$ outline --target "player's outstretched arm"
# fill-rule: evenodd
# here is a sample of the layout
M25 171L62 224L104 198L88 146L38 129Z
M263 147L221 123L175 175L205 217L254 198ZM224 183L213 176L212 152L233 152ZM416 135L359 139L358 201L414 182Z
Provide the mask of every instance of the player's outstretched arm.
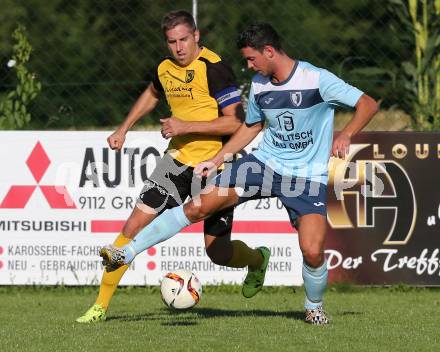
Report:
M351 144L351 138L359 132L371 119L375 115L378 110L379 105L374 99L364 93L359 99L356 105L356 109L353 117L335 139L333 143L332 151L332 155L336 157L344 159L349 152L350 142Z
M150 84L140 97L137 100L131 109L129 113L121 125L117 129L116 131L107 138L108 143L111 149L120 150L123 145L125 140L125 136L127 132L141 117L151 112L156 106L159 100L160 96L159 92L155 89L153 84L151 82Z
M264 123L257 123L252 125L248 125L243 123L237 131L233 135L229 141L225 144L215 157L210 160L208 160L197 165L194 170L194 173L199 176L206 176L210 175L213 171L217 170L220 165L223 164L224 160L235 154L241 150L249 144L258 134L264 127Z
M245 115L241 103L234 103L227 106L222 109L222 116L211 121L185 121L181 120L177 117L173 117L161 119L160 121L162 125L162 136L167 139L176 136L190 134L200 134L220 136L232 135L240 126L243 121Z

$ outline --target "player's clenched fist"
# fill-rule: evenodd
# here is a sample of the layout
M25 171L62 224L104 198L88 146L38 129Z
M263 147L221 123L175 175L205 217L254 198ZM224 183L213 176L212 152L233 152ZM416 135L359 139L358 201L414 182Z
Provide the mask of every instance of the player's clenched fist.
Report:
M183 121L176 117L173 116L169 118L164 118L160 119L160 122L162 126L161 130L162 136L166 139L184 134L186 133L186 129L185 128L186 124L185 121Z
M125 133L118 131L116 131L108 137L107 140L109 147L113 150L120 150L122 147L125 141Z

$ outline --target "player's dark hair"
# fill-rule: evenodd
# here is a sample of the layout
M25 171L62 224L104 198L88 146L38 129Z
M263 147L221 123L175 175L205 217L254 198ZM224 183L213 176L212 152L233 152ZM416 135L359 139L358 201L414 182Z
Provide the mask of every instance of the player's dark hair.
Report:
M184 10L175 10L177 11L172 11L164 15L161 22L161 28L164 34L168 30L172 29L178 25L183 24L188 26L193 32L197 29L193 16L188 12Z
M281 41L279 36L275 29L271 25L267 23L255 23L251 25L241 33L239 35L237 39L237 45L238 49L249 47L257 50L261 52L264 48L264 46L269 45L273 47L276 51L282 51Z

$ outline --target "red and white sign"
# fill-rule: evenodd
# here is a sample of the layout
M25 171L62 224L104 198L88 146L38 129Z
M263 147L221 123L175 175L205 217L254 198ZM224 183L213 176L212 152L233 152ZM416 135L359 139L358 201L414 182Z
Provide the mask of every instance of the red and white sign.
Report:
M167 143L158 132L129 132L123 151L116 153L108 148L106 139L110 132L0 132L1 143L0 154L2 169L0 176L0 285L44 284L87 285L100 283L102 268L98 254L100 246L113 242L131 211L145 179L154 169L157 157L166 149ZM299 250L297 237L290 225L287 214L278 199L265 199L245 203L236 209L233 230L233 238L239 238L254 247L264 245L271 249L272 255L266 283L270 285L298 285L302 283L301 274L302 257ZM140 254L122 279L121 284L132 285L158 284L165 272L179 268L185 268L195 271L203 283L241 283L246 271L214 265L205 253L201 222L183 230L181 234Z
M26 205L37 187L41 190L51 208L56 209L60 209L77 208L70 197L65 186L41 185L39 183L44 174L51 163L44 149L39 141L38 141L26 161L26 164L36 181L36 185L12 185L0 205L0 208L9 209L23 209Z

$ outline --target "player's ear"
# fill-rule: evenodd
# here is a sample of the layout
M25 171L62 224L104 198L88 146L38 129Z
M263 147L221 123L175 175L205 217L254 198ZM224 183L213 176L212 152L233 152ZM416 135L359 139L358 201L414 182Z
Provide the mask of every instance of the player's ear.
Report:
M196 29L194 33L194 35L196 43L198 43L200 38L200 33L198 29Z
M272 46L268 45L266 45L263 50L266 54L268 58L272 59L274 56L275 50Z

